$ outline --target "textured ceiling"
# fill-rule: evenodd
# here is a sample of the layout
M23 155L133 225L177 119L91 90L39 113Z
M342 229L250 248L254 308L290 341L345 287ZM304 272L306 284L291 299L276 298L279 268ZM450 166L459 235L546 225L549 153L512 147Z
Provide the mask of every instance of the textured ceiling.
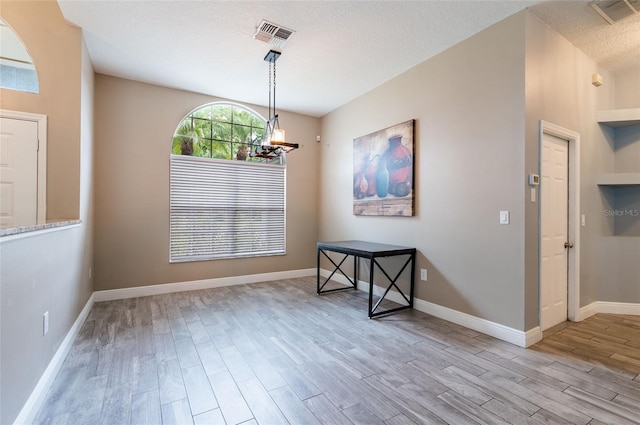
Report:
M640 13L611 25L609 24L589 6L588 2L580 1L550 1L533 6L529 9L549 26L584 52L591 58L602 66L613 72L627 72L633 69L637 71L640 79Z
M265 19L297 31L288 41L277 64L277 108L320 117L466 38L538 1L288 1L95 1L58 0L63 13L68 21L82 28L95 70L100 73L261 105L268 103L268 64L262 60L271 46L251 38L258 24ZM555 17L552 4L561 2L549 2L549 8L539 8L538 15ZM568 26L565 22L559 21L560 26Z

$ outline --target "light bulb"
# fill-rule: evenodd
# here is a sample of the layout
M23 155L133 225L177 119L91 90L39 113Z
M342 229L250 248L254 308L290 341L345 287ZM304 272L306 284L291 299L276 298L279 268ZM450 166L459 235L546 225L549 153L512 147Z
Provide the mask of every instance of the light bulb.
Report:
M277 128L278 129L274 129L271 135L271 141L274 142L279 142L281 143L285 141L285 130Z

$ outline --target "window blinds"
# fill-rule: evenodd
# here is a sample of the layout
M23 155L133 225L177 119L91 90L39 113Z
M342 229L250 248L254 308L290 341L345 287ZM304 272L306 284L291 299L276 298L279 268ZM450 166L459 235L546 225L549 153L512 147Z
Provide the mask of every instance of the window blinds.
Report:
M171 155L170 208L170 262L177 262L256 256L285 254L285 167L281 165L222 160L175 155Z

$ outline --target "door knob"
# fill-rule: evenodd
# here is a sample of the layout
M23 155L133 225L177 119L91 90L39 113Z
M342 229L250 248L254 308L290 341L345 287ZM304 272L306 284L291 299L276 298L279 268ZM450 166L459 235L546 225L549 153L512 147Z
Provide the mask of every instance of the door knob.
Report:
M572 244L574 243L566 242L564 244L564 248L573 248L574 245Z

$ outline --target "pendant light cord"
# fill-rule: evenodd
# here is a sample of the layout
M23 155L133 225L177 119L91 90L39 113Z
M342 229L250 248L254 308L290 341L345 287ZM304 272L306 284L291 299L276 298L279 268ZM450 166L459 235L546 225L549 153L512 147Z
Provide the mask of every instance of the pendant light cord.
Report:
M276 66L275 59L269 61L269 107L268 111L269 115L269 126L271 133L275 129L277 121L276 112ZM271 108L273 103L273 109Z
M269 109L268 107L269 121L270 121L272 117L271 105L272 95L272 74L271 67L272 61L270 61L269 64L268 72L269 88ZM274 102L275 104L275 100L274 98Z

